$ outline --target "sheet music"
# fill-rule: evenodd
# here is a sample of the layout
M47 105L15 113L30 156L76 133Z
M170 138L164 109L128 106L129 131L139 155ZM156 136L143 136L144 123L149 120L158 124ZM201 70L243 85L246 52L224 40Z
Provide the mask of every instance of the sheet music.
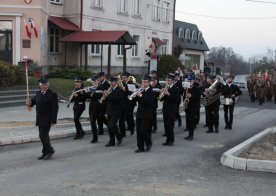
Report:
M135 84L127 84L128 88L129 91L134 92L137 90L135 86Z

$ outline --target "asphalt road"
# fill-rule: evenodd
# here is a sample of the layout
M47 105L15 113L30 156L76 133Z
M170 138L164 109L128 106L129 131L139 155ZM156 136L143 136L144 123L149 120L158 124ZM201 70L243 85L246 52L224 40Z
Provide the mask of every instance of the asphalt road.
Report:
M275 113L276 105L269 103L260 106L256 103L250 104L246 91L235 108L233 130L224 130L223 112L220 113L220 134L207 134L203 125L205 120L204 112L201 116L201 121L195 133L195 139L191 142L183 139L187 133L183 132L184 126L180 128L175 128L176 141L174 146L166 147L161 145L164 141L162 135L164 130L162 122L158 123L159 128L157 133L153 136L153 147L151 152L135 154L136 146L136 136L127 136L121 146L109 148L103 147L108 140L107 135L101 136L99 144L90 144L91 135L86 135L83 140L76 141L71 138L54 140L52 142L56 152L52 160L46 161L35 160L41 153L41 146L39 142L26 144L0 147L0 196L75 196L84 195L129 196L133 195L146 196L172 195L181 196L229 196L275 196L276 190L276 174L238 170L225 167L220 164L220 158L222 153L264 129L275 125Z

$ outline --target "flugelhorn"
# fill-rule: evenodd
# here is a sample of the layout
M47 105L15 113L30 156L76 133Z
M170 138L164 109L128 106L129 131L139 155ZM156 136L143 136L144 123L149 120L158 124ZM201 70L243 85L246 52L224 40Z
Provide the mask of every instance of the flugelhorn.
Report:
M143 91L143 87L142 87L138 89L130 95L128 97L129 100L131 100L136 97L136 96L138 93Z
M169 86L167 82L165 87L160 94L158 98L160 100L164 97L165 93L169 88Z
M103 102L106 98L104 95L97 101L102 104ZM112 91L113 87L111 85L108 90L105 92L109 95Z

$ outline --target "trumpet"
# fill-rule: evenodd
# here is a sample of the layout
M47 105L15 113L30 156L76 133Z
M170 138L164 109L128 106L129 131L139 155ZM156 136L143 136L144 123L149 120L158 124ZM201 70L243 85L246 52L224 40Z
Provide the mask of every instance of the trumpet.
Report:
M97 101L102 104L103 102L106 98L104 95ZM108 90L105 92L109 95L112 91L113 87L111 85Z
M136 96L138 93L143 91L143 87L142 87L138 89L130 95L128 97L129 100L131 100L136 97Z
M158 98L160 100L164 97L165 93L169 88L168 82L165 87L160 94Z

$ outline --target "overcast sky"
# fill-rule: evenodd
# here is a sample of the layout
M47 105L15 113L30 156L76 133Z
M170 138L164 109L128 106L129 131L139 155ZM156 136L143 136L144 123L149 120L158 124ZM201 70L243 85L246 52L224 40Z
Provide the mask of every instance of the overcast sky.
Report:
M218 46L232 47L235 52L245 57L246 59L254 55L263 54L267 51L267 49L275 50L276 48L276 0L262 0L268 2L275 2L274 4L252 2L244 0L176 0L176 20L178 20L196 24L203 34L205 40L210 48ZM233 18L270 18L268 19L225 19L211 18L206 16L216 17ZM205 15L205 17L192 15L192 14Z

